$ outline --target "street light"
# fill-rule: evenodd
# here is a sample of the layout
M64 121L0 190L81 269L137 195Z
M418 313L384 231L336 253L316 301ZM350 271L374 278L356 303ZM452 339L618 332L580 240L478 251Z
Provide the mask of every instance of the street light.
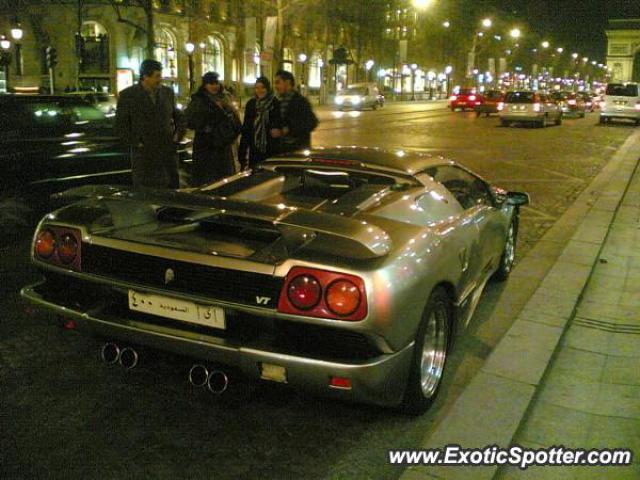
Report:
M585 64L586 63L589 61L589 58L587 57L583 57L582 60Z
M449 28L451 25L450 21L447 20L443 22L442 26L445 28Z
M413 6L418 9L423 10L427 8L431 5L432 1L433 0L413 0Z
M371 73L370 73L375 63L374 60L370 59L366 61L365 66L367 77L367 81L371 81L370 77Z
M559 54L563 53L564 50L563 47L559 47L558 46L557 51Z
M572 57L574 60L578 58L579 56L579 54L574 52L573 54L572 52Z
M484 28L490 28L492 25L492 20L489 18L484 18L481 23Z
M3 36L0 39L0 48L4 49L5 50L9 50L11 46L11 42Z
M301 83L302 93L305 94L306 88L306 63L308 56L304 53L300 53L298 56L298 61L301 63L302 67L302 74Z
M185 44L185 50L187 54L188 58L188 71L189 79L188 77L189 85L189 90L191 94L194 88L194 71L193 54L195 50L195 44L188 40Z
M517 28L513 28L510 32L510 36L514 39L516 39L520 38L521 34L521 30Z
M15 42L16 70L16 75L20 76L23 74L22 47L20 41L23 37L24 33L23 29L21 27L20 23L16 23L12 29L11 27L10 33Z
M543 41L541 44L542 48L546 49L549 48L550 44L548 41Z

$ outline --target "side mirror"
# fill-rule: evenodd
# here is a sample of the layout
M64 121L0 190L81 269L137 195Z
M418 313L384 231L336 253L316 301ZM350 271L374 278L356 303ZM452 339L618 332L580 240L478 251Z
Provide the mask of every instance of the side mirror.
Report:
M517 206L521 206L526 205L530 203L530 199L528 194L524 192L520 192L508 191L507 194L506 203L510 205Z

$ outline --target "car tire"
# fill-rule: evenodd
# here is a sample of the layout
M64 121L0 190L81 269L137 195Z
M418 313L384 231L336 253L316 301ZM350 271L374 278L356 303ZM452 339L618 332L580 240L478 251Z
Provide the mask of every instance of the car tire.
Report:
M548 124L546 115L545 114L539 122L536 122L536 126L539 128L545 128L547 125Z
M481 116L481 112L479 111L474 112L476 113L476 118L479 118Z
M443 375L448 352L452 337L453 313L452 301L444 288L436 287L430 295L426 306L423 312L422 319L417 331L411 365L406 390L400 408L403 413L411 415L419 415L425 412L433 403L437 395Z
M557 118L555 122L555 125L558 126L562 125L563 117L563 116L561 113Z
M503 281L507 280L512 270L516 251L517 244L518 226L519 221L518 212L516 211L510 224L505 242L505 246L502 253L499 266L492 278L498 281Z
M606 117L600 116L599 119L599 124L602 125L606 124L606 119L607 121Z

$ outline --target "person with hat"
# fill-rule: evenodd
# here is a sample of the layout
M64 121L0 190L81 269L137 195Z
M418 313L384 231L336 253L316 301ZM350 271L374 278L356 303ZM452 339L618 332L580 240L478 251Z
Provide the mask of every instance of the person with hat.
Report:
M183 116L177 108L173 90L162 85L162 65L155 60L147 59L141 63L139 83L123 90L119 95L116 113L115 126L116 134L129 149L132 163L132 180L134 188L154 188L158 189L169 188L174 189L179 187L177 144L184 136L186 129Z
M259 77L255 83L255 96L248 101L245 107L245 112L239 151L239 161L242 168L253 167L277 152L277 139L281 137L280 105L272 90L269 80L265 77Z
M233 152L233 145L240 133L241 123L238 114L223 87L216 72L207 72L202 78L202 83L200 87L193 95L190 103L186 110L187 126L195 131L193 146L193 163L192 182L194 186L198 186L209 183L234 174L236 170Z

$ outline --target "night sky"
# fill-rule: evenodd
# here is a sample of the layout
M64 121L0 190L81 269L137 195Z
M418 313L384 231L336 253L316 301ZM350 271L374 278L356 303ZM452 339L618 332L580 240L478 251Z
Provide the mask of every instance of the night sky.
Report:
M566 50L577 51L584 55L601 60L605 60L606 50L606 37L604 33L609 18L640 18L640 0L489 0L486 4L491 4L503 11L509 12L517 18L522 20L532 29L541 35L546 37L556 45L563 46Z

